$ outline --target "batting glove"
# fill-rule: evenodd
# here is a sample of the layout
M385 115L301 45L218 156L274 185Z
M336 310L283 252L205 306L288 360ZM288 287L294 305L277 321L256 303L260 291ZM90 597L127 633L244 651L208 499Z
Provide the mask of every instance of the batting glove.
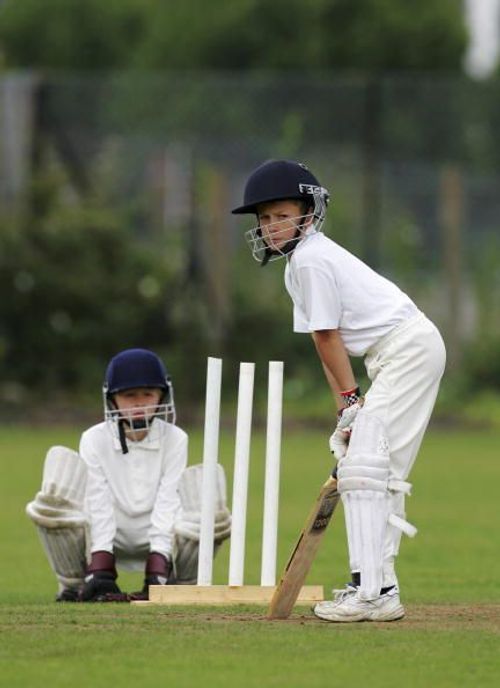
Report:
M85 602L92 601L107 601L107 595L121 595L120 589L116 583L117 575L115 564L115 558L112 553L105 551L97 551L92 553L91 557L91 561L87 569L83 586L79 593L79 601Z
M353 423L364 401L359 386L341 393L345 406L339 410L337 418L337 424L335 429L329 440L329 444L330 450L338 461L342 459L346 455Z

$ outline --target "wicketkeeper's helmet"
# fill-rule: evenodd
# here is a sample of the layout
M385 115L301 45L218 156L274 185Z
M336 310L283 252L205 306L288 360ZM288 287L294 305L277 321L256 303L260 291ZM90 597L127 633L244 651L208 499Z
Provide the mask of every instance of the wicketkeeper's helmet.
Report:
M104 383L108 395L134 388L156 388L168 391L171 386L170 378L166 369L160 358L150 350L136 348L122 351L112 358L106 370Z
M149 428L155 417L175 424L176 417L173 385L169 374L161 359L153 352L146 349L136 348L122 351L113 357L107 367L103 387L105 419L118 425L122 447L125 452L126 446L124 442L124 424L133 429ZM157 406L144 408L144 417L139 419L134 416L133 409L129 409L128 415L118 410L113 398L114 394L136 388L149 388L162 390L162 395Z

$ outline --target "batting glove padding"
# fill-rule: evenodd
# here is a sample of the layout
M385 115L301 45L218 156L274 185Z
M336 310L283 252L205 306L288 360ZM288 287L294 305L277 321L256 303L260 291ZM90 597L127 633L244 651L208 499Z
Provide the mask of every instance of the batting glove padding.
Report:
M329 440L330 451L333 453L337 460L341 460L346 455L353 423L358 413L362 406L362 399L360 398L357 402L342 409L339 413L336 427Z

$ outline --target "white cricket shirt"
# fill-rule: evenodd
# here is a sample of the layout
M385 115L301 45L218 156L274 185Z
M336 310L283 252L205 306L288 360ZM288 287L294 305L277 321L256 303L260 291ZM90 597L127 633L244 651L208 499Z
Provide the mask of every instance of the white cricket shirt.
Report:
M314 232L304 238L298 245L287 262L285 270L285 284L293 303L293 330L302 333L331 329L338 330L349 355L354 356L364 356L371 347L401 322L417 314L418 309L411 299L394 284L374 271L362 261L327 237L321 232Z
M108 422L103 422L88 429L82 434L79 452L88 467L87 476L85 508L90 523L91 551L103 550L112 551L117 528L127 531L127 539L143 547L149 543L150 550L171 556L173 544L173 527L176 514L180 508L180 501L177 491L178 482L187 464L188 437L182 429L155 418L148 436L140 442L126 441L130 452L123 454L118 437Z

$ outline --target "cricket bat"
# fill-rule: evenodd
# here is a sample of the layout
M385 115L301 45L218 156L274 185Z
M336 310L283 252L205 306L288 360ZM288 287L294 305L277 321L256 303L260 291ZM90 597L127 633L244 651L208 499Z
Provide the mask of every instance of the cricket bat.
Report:
M270 602L267 614L267 619L285 619L289 617L318 550L324 534L339 500L340 496L337 490L337 480L333 477L329 477L322 487L313 507L310 512Z

